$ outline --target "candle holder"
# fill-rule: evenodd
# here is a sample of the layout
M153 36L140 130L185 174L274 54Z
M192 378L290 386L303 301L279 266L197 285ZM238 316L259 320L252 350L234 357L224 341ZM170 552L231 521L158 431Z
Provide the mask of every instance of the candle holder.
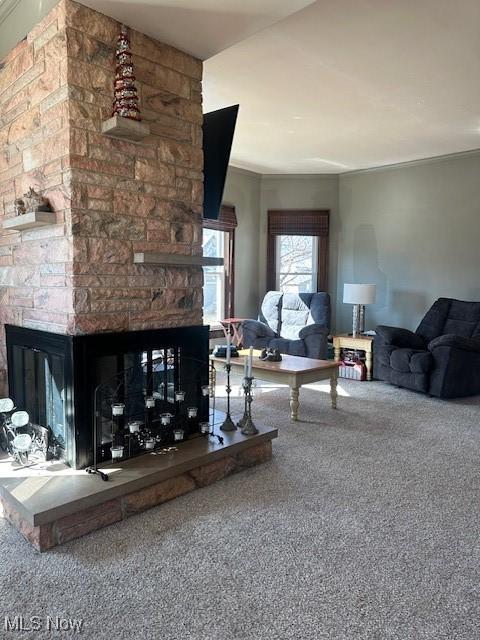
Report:
M227 395L227 413L224 421L220 427L220 430L225 431L232 431L237 430L237 427L233 421L230 414L230 397L231 391L230 378L231 366L229 363L225 365L225 370L227 374L227 383L226 387Z
M124 454L124 446L118 445L113 445L111 448L111 452L112 460L120 460L123 458Z
M113 403L112 406L112 415L116 417L122 416L124 415L125 405L124 403Z
M185 433L184 429L178 428L176 429L174 429L173 433L174 437L174 441L177 442L181 441L184 439Z
M253 400L252 391L254 377L244 377L243 386L245 397L245 406L244 415L238 423L241 428L241 433L244 435L254 435L259 432L252 419L251 412L251 405Z
M154 437L150 436L145 441L145 449L148 450L152 450L154 449L156 445L156 441Z
M243 415L239 420L237 423L237 427L241 429L243 428L245 424L248 417L248 409L247 396L246 387L248 378L245 376L242 383L242 387L244 394L244 411Z
M149 396L145 398L145 406L148 410L149 409L155 408L155 399L153 396Z
M129 423L128 424L129 433L132 434L138 433L141 431L142 423L139 421L133 421Z
M210 425L208 421L203 421L205 422L200 422L199 425L200 433L204 435L210 434Z
M198 411L198 407L188 407L187 410L187 416L189 419L193 419L197 417Z

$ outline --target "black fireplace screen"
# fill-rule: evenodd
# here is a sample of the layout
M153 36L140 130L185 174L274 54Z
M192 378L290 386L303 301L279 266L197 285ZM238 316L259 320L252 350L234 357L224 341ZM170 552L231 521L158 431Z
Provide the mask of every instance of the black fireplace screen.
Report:
M9 386L9 393L18 407L29 412L32 422L48 427L50 440L59 456L76 468L82 468L93 462L93 453L96 446L98 462L130 457L161 445L171 445L198 433L200 421L208 421L208 327L201 326L81 336L67 336L6 325Z
M204 406L206 397L208 402L209 387L204 378L204 363L183 355L182 347L168 348L126 353L123 357L109 356L97 358L97 380L103 380L94 393L96 425L97 458L99 462L111 459L125 459L156 448L175 444L199 433L200 418L205 417Z

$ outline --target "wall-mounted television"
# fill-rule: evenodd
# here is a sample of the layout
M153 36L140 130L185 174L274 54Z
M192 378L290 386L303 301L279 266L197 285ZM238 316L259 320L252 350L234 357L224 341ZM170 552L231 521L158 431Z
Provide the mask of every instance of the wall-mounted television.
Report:
M203 124L204 179L204 218L217 219L222 201L224 188L239 105L235 105L205 114L204 113Z

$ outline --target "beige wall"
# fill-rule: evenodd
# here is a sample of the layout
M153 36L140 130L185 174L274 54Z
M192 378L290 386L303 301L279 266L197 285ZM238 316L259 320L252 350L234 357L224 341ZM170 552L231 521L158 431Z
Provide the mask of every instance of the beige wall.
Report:
M262 175L229 166L223 201L235 206L238 223L236 235L235 268L235 314L240 317L254 317L258 315L259 305L266 291L266 264L267 218L269 209L329 209L331 213L329 263L330 279L329 290L334 291L336 283L337 248L338 176L333 175L311 176Z
M343 282L372 282L378 285L377 303L367 309L367 325L373 328L378 324L389 324L414 329L426 311L437 297L444 296L467 300L480 300L480 152L380 169L339 176L339 229L337 307L337 329L348 329L351 324L351 307L342 303Z
M261 182L261 213L259 234L260 238L259 263L259 289L260 297L263 297L266 290L266 258L268 209L330 209L329 258L329 284L328 289L332 297L336 289L337 266L338 204L338 175L263 175ZM332 326L334 326L335 316L335 305L332 303Z
M379 323L397 325L414 329L434 300L441 296L480 301L480 151L344 175L264 176L230 169L226 193L233 205L235 200L251 203L248 221L237 233L238 250L236 259L242 270L242 286L251 282L251 300L248 305L240 303L237 312L256 310L265 292L266 272L267 216L268 209L309 208L330 208L329 291L332 298L332 331L348 331L351 326L351 306L342 303L344 282L374 282L378 288L377 303L367 309L367 328L373 328ZM258 208L254 205L259 194L260 199Z
M229 166L224 193L223 202L234 206L236 211L238 226L235 235L235 293L234 300L236 317L257 317L258 311L259 285L259 249L260 191L260 176L261 175Z

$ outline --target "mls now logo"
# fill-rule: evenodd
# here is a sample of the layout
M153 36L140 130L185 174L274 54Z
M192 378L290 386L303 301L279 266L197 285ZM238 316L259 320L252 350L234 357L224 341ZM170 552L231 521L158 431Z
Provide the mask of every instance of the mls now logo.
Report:
M39 616L33 616L28 618L23 616L4 616L4 630L12 632L38 631L44 629L50 631L72 631L78 633L82 632L83 624L83 620L81 619L54 617L48 617L43 618Z

